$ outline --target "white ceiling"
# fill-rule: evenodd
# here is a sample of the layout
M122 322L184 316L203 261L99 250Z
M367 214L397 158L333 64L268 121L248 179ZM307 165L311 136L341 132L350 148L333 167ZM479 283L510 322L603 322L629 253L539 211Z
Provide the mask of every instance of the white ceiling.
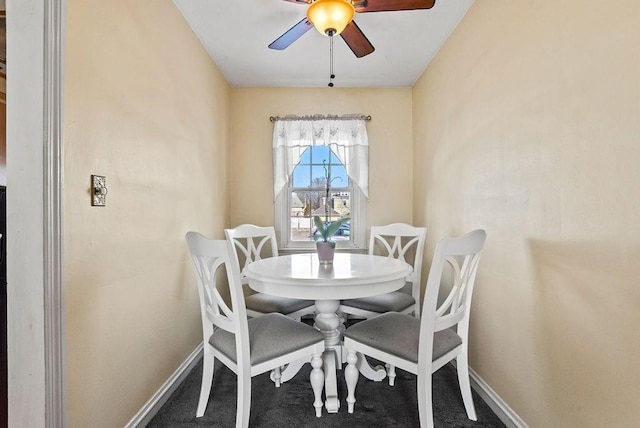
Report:
M312 29L283 51L268 49L269 44L306 16L306 5L280 0L173 0L201 41L229 83L235 86L268 87L326 87L329 81L329 38ZM376 49L373 53L362 58L356 58L340 36L334 39L334 59L335 87L401 87L412 86L472 4L474 0L437 0L433 8L424 10L366 13L356 14L354 20Z

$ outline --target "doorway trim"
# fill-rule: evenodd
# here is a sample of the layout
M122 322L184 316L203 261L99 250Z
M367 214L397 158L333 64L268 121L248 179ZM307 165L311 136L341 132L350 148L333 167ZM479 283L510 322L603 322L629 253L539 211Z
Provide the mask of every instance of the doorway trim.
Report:
M44 307L45 331L45 423L47 427L66 427L65 402L66 395L65 380L65 345L63 271L63 215L62 194L63 174L62 115L63 65L64 51L64 0L45 1L44 40L45 53L44 64L44 188L44 291L45 303Z
M64 314L62 202L63 178L62 107L64 47L64 16L66 0L7 0L7 159L7 232L8 306L9 426L22 426L56 428L66 426Z

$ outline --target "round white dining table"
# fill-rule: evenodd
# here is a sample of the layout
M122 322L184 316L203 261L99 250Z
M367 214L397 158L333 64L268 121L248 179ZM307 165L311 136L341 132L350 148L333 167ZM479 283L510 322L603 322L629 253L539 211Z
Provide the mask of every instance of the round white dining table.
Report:
M342 367L343 358L342 341L343 320L338 313L341 300L373 296L398 290L404 286L406 277L412 272L412 267L405 262L392 258L373 255L346 253L336 253L332 264L320 264L316 253L307 253L273 257L258 260L248 265L243 271L251 288L259 292L282 297L314 300L316 308L315 325L325 336L325 352L323 357L325 376L325 406L329 413L336 413L340 406L337 390L336 370ZM379 367L374 369L369 366L363 356L359 356L358 366L362 374L370 379L381 380L385 375L384 369ZM291 365L282 373L282 382L291 378L305 362L301 361L297 366Z

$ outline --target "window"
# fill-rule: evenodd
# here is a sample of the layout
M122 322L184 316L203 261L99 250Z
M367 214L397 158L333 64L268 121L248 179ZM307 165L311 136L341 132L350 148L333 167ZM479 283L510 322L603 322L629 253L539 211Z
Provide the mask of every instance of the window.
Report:
M274 132L274 165L275 221L281 250L309 250L315 247L313 236L316 230L312 218L317 215L324 221L333 221L343 217L350 217L350 221L344 225L334 238L338 248L365 249L366 209L366 192L368 188L368 145L364 128L344 120L288 121L277 123Z

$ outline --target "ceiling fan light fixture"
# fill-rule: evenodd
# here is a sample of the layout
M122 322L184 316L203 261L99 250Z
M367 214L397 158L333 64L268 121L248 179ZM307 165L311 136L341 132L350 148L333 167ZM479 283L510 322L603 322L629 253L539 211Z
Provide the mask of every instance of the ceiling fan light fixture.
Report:
M355 11L354 7L351 1L347 0L316 0L307 8L307 18L321 34L331 36L340 34L348 24L352 21Z

